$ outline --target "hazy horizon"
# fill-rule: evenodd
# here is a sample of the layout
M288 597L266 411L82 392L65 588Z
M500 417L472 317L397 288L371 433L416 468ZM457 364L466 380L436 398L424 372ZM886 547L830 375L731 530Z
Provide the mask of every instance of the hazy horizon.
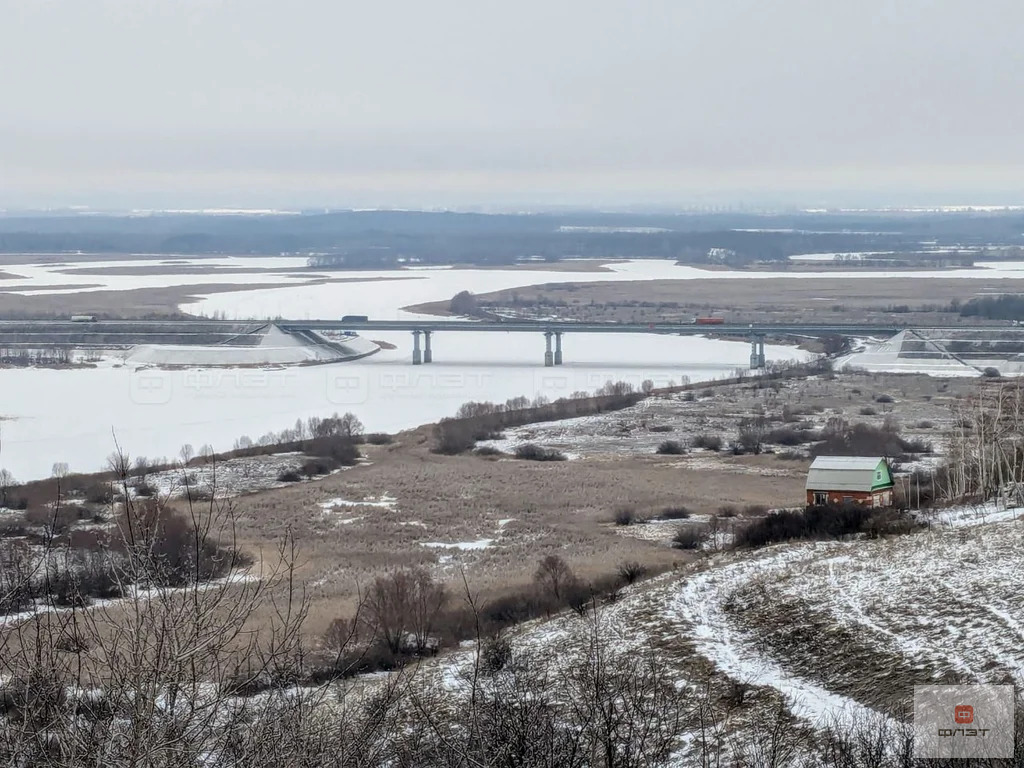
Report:
M783 0L768 5L750 0L615 2L582 0L421 4L402 0L363 5L307 0L286 4L264 0L104 0L0 1L0 63L7 74L0 123L0 208L240 208L385 207L514 210L542 207L847 206L992 205L1024 202L1024 148L1016 137L1024 107L1016 97L1024 81L1017 31L1024 20L1024 5L1005 0L984 3L868 0L854 4Z

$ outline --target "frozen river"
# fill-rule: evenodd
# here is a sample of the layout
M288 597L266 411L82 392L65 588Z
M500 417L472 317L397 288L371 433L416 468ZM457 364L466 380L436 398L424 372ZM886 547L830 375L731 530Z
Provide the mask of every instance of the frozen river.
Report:
M596 389L609 380L627 380L637 385L648 378L658 384L719 378L748 365L749 347L743 343L674 336L565 334L565 366L543 368L544 340L540 334L435 333L433 365L410 366L410 334L372 333L372 337L398 346L356 362L311 367L245 370L205 369L182 371L134 370L110 360L94 370L0 369L0 464L22 481L47 476L55 462L68 462L73 470L98 470L117 444L134 456L174 456L185 442L228 450L242 434L257 439L261 434L292 426L297 418L354 411L371 431L397 431L450 415L466 400L502 401L520 395L558 397ZM345 314L365 314L380 320L410 317L401 307L446 298L463 289L477 293L542 283L616 280L733 278L773 279L771 273L723 273L676 266L671 261L636 261L612 265L609 272L562 272L546 270L475 270L453 269L341 273L344 278L366 278L370 281L312 284L313 275L292 274L285 278L262 269L303 267L303 258L247 259L196 260L192 263L254 270L210 275L80 275L63 272L68 266L10 266L3 269L20 277L4 283L19 290L45 285L48 291L71 292L96 284L122 290L146 286L235 282L244 287L259 282L296 283L283 288L246 290L204 296L185 310L236 317L332 318ZM1024 264L998 264L995 268L921 273L920 277L1024 277ZM795 359L804 355L791 347L767 347L768 359ZM879 278L888 273L850 272L850 279ZM409 278L374 282L373 277Z

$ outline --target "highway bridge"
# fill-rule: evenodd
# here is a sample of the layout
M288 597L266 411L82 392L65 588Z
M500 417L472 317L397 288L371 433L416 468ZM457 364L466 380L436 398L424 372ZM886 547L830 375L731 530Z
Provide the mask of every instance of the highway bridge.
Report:
M432 335L439 332L538 333L545 337L544 365L560 365L563 361L562 336L567 333L650 333L668 335L708 335L745 338L751 342L751 367L764 367L764 340L769 336L819 337L833 335L849 337L888 337L908 328L900 325L871 323L849 324L771 323L764 324L626 323L577 322L565 320L536 320L476 321L435 319L375 320L368 319L322 320L226 321L196 318L157 320L96 320L87 322L66 320L0 320L0 347L70 346L75 347L125 347L137 344L210 344L233 343L272 324L287 332L295 333L332 331L365 334L369 332L410 332L413 338L412 364L433 362ZM959 331L965 330L1024 333L1024 327L1005 325L938 326L934 330Z
M671 323L603 323L548 320L529 321L523 320L481 321L435 320L368 320L283 321L276 323L285 330L300 329L320 331L350 331L360 333L376 331L407 331L413 334L412 364L433 362L432 335L439 332L541 333L545 336L544 364L548 366L561 365L563 361L562 334L567 333L650 333L668 335L716 335L749 338L751 343L750 365L752 369L764 368L765 364L764 340L766 336L798 335L803 336L891 336L903 329L892 325L865 324L855 325L826 325L784 324L774 325Z

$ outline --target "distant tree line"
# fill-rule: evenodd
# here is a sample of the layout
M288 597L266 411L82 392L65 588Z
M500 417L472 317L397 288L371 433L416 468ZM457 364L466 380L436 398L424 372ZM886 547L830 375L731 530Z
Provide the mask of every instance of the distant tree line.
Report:
M541 396L531 401L524 396L510 399L506 403L468 402L461 406L455 417L443 419L434 428L434 452L451 455L471 450L478 440L494 439L501 434L501 430L531 423L560 420L573 417L623 409L635 404L646 396L645 392L636 390L627 382L613 382L609 381L593 395L578 391L568 398L561 398L552 402Z
M973 298L959 306L960 315L966 317L979 317L988 319L1009 320L1024 320L1024 294L1002 294L997 296L986 296Z
M670 215L593 213L500 215L390 211L350 211L315 215L258 217L173 215L144 217L76 216L0 217L0 252L37 253L62 252L196 254L233 253L270 254L293 253L309 254L312 268L383 268L411 263L434 264L466 263L505 264L524 259L556 260L571 257L600 258L669 258L688 263L749 263L757 261L782 261L797 253L890 251L900 254L920 253L922 239L940 246L978 247L993 244L1018 245L1024 225L1020 216L921 215L900 217L867 214L854 216L792 214L775 216L731 213Z

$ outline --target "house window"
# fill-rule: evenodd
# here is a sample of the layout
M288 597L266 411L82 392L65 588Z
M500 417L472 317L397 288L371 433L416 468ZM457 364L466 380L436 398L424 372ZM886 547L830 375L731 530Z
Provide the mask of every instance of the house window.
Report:
M813 492L813 503L816 505L824 505L828 503L828 496L827 492Z
M843 496L842 499L843 504L846 505L853 503L853 499L854 500L852 496Z

